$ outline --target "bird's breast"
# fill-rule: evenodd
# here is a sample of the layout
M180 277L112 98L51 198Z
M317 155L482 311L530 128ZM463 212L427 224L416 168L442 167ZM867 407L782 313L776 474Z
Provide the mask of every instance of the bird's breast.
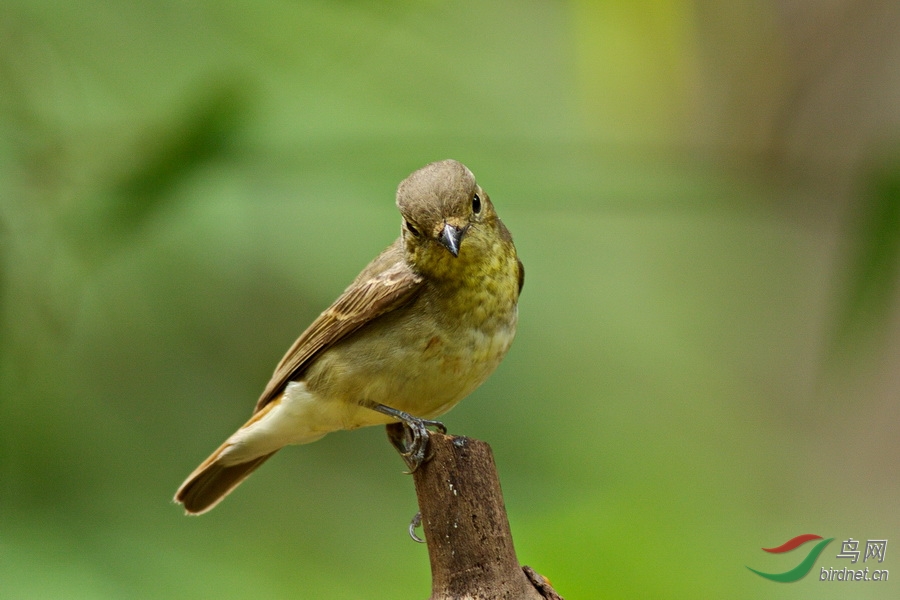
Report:
M427 281L414 301L381 317L326 351L313 364L307 374L307 383L323 400L340 403L347 407L343 427L350 428L386 422L386 417L369 409L358 409L368 403L384 404L422 418L434 418L446 412L486 380L499 364L511 346L516 331L518 287L517 265L514 254L511 261L498 262L465 280L443 281Z

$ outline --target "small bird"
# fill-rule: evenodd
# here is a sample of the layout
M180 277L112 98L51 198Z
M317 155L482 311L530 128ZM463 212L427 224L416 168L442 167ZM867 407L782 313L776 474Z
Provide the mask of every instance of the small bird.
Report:
M443 160L416 170L398 186L396 203L403 218L400 237L369 264L331 306L322 312L287 351L257 402L253 415L189 476L174 496L188 514L201 514L213 508L271 455L286 445L311 443L334 431L395 422L405 423L411 436L404 457L413 469L424 460L429 426L444 427L433 419L447 412L486 380L508 351L516 332L518 299L525 278L509 229L501 222L489 198L466 166L454 160Z

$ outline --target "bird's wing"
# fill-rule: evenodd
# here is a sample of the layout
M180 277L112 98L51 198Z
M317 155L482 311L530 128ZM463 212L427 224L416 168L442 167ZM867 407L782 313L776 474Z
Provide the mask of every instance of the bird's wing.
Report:
M521 260L517 258L517 262L518 270L517 272L518 276L518 292L520 295L524 285L525 273L524 266Z
M422 286L422 278L410 269L404 260L399 244L395 243L372 262L327 310L323 312L300 336L282 359L258 401L254 412L259 411L282 391L287 383L301 374L318 354L373 320L410 302Z

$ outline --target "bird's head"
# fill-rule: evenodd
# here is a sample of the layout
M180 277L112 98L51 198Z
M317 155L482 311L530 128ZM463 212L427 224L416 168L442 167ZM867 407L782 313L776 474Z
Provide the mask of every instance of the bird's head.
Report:
M397 205L403 218L402 235L407 254L412 264L421 271L435 275L459 269L490 252L491 237L488 232L496 220L496 214L488 196L478 184L470 170L456 160L446 160L430 164L414 172L398 186Z

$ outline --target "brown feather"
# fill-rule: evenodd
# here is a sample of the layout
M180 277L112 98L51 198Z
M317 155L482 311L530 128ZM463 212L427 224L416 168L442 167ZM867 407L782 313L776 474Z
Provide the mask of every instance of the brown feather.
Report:
M226 496L259 466L272 455L275 451L238 464L224 465L219 461L222 455L232 444L227 441L218 448L189 475L176 493L174 501L183 504L186 512L190 514L201 514L211 509ZM264 417L278 403L276 399L266 410L255 413L240 429L245 428Z
M517 259L518 267L518 292L520 295L524 285L525 274L524 266L521 260Z
M328 309L322 312L316 320L302 333L279 363L255 407L255 412L259 411L281 393L288 382L299 377L318 354L373 320L403 305L412 299L419 290L423 279L405 263L399 239L393 244L373 260L367 267Z
M257 468L275 452L273 452L247 462L235 465L225 466L217 462L206 462L193 473L178 490L174 500L183 504L186 513L196 515L202 514L210 510L215 506Z
M374 260L367 267L328 309L323 312L295 342L281 361L258 401L252 418L242 427L246 427L264 416L280 396L288 382L300 376L318 354L374 319L401 306L412 299L420 288L423 279L413 272L404 262L398 241ZM211 509L267 459L273 452L244 463L226 466L219 462L219 457L230 446L227 440L189 476L176 493L175 501L182 503L189 514L201 514Z

